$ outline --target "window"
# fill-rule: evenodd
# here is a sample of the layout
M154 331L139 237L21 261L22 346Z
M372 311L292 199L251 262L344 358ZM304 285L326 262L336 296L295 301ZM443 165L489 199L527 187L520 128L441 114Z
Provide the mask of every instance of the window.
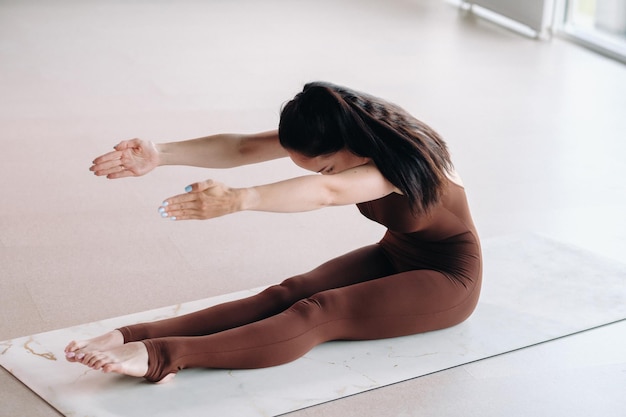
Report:
M626 0L564 0L561 9L563 20L561 24L561 32L568 38L585 46L626 63Z

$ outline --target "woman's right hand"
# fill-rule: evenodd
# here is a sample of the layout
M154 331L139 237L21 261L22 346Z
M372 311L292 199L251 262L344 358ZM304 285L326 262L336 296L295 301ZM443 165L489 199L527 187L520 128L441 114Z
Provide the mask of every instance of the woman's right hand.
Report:
M110 152L100 156L94 160L90 169L96 176L105 176L110 179L114 179L132 176L141 176L148 173L159 165L159 153L154 143L145 140L137 139L130 139L132 140L123 141L114 147L115 151Z

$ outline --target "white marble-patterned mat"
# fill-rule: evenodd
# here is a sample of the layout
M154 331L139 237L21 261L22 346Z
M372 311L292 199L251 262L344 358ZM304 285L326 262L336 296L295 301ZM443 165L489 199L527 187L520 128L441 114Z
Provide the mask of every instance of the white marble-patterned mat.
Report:
M507 352L626 318L626 266L566 245L536 236L513 236L484 241L483 245L485 261L483 293L479 307L469 320L453 328L414 336L368 342L332 342L320 346L293 363L269 369L237 371L215 370L183 370L170 384L154 385L139 379L98 372L63 360L63 348L70 339L89 338L125 324L173 316L250 294L251 290L7 341L0 343L0 364L59 411L68 416L222 416L273 416Z

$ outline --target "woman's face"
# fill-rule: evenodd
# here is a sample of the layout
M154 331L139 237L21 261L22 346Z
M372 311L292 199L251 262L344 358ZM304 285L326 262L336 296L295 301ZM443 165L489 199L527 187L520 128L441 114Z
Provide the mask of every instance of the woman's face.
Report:
M290 157L296 165L307 170L327 175L331 175L359 166L369 163L371 159L355 155L347 149L343 149L334 153L327 155L323 155L315 157L308 157L293 151L288 151Z

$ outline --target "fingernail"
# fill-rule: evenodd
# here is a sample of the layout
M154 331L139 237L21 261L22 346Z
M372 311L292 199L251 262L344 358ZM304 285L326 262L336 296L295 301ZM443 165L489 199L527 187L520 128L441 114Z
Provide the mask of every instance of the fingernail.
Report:
M80 360L80 359L84 358L85 354L83 353L78 353L80 354L76 355L76 358Z
M165 212L165 208L163 207L161 207L157 210L161 213L164 213Z
M74 352L66 352L66 357L69 358L74 358L76 356Z
M161 215L163 218L168 217L168 213L166 212L161 212Z
M172 220L176 220L176 218L177 217L173 216L169 218Z
M165 207L169 205L170 204L166 201L164 201L161 206Z
M185 187L185 191L187 192L191 192L192 190L192 188L190 184L189 186Z

